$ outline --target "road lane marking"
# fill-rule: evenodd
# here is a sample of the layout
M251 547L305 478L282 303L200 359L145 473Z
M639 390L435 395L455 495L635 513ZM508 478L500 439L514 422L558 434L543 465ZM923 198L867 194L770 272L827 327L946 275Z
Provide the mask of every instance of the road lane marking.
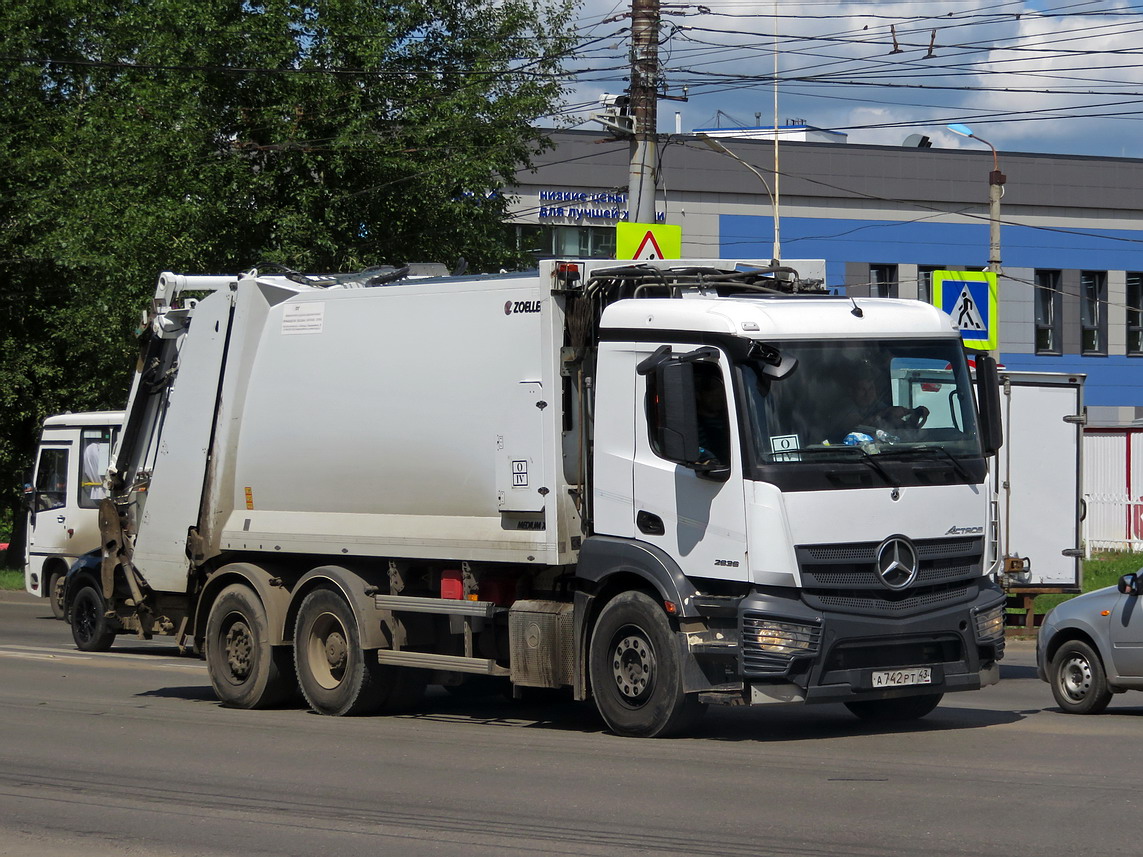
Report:
M192 658L157 652L153 655L144 654L108 652L102 653L85 653L67 649L10 644L0 646L0 657L47 661L84 661L101 666L118 666L122 661L141 662L155 668L206 671L205 663Z

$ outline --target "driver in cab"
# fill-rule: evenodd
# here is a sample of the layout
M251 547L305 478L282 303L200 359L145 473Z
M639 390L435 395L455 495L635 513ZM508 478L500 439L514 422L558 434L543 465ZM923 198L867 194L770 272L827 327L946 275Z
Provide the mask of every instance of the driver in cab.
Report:
M846 431L859 430L863 428L897 431L904 429L917 429L923 425L929 414L928 408L921 406L911 409L887 401L883 385L879 385L876 371L868 364L858 373L851 388L851 403L845 414Z

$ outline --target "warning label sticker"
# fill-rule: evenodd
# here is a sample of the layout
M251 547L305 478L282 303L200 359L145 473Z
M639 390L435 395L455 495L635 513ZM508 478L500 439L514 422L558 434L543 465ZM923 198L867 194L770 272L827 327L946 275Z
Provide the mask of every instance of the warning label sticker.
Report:
M322 334L324 327L324 320L325 302L306 302L304 303L292 303L284 305L281 334Z

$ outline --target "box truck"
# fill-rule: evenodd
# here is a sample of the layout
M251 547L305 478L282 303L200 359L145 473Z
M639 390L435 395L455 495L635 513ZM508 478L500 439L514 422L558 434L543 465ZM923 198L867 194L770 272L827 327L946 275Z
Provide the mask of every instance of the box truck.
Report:
M24 500L27 511L27 538L24 562L26 592L49 600L55 617L63 618L62 592L64 579L69 566L82 555L99 547L98 504L103 497L102 478L109 465L111 450L122 419L122 412L92 412L51 416L44 421L32 475L24 490Z
M101 509L102 556L68 579L69 617L80 648L104 648L117 633L168 634L203 656L220 701L249 709L274 704L300 689L313 710L346 715L408 706L430 685L497 680L514 688L568 688L577 700L593 699L607 726L623 736L660 736L684 731L709 704L844 703L861 718L917 718L932 710L944 694L995 683L1003 650L1003 594L996 582L996 526L987 460L1001 442L995 363L978 360L979 408L958 332L946 314L920 302L836 297L788 269L756 261L550 261L533 273L391 282L397 274L325 277L251 272L234 276L160 275Z

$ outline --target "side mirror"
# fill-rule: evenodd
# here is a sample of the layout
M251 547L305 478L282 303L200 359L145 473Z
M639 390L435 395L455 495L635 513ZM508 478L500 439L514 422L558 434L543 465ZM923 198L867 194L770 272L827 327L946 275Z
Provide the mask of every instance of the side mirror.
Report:
M1140 593L1138 572L1135 573L1128 573L1121 576L1118 581L1117 587L1119 592L1123 594L1137 597Z
M669 460L688 465L698 462L699 454L698 419L695 403L694 366L688 362L669 360L658 363L654 370L657 390L660 397L658 440L663 456Z
M981 353L975 358L976 370L977 397L980 414L981 441L985 456L993 456L1003 446L1003 429L997 365L995 359L990 355Z

